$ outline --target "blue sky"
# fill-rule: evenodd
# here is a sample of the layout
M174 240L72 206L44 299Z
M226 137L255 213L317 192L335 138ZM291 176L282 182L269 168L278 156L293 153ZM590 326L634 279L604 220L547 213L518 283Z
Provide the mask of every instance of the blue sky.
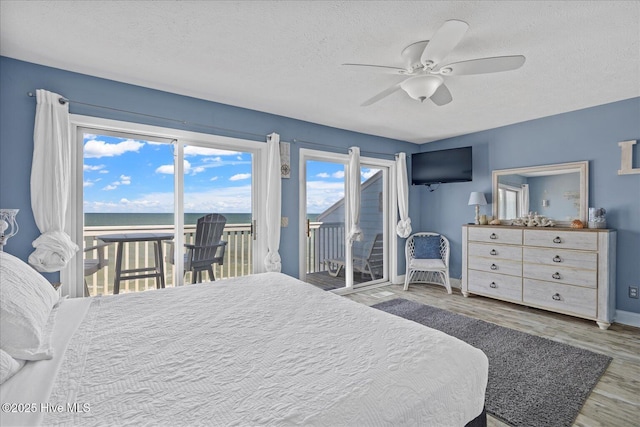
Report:
M84 134L84 210L89 213L128 212L168 213L173 212L174 184L173 145L169 144L101 135ZM184 194L185 212L197 212L245 213L251 211L251 154L185 145L184 171ZM308 213L320 213L344 196L344 167L340 164L313 161L308 163L307 194ZM362 180L366 180L374 171L363 167Z

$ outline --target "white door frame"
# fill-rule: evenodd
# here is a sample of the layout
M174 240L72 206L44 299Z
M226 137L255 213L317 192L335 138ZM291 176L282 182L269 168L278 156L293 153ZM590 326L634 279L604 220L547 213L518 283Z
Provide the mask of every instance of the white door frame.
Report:
M386 212L386 223L384 227L385 257L385 275L392 284L398 281L397 264L398 243L395 231L397 220L397 199L396 166L395 161L361 156L361 163L381 168L384 174L385 192L387 196L383 200L383 208ZM307 190L306 192L307 172L306 164L308 160L323 161L337 163L343 163L345 167L345 183L348 176L348 154L301 148L299 152L299 174L300 178L299 197L299 278L304 281L306 277L306 214ZM352 263L346 262L346 288L337 289L336 292L353 289L352 270ZM350 211L349 206L348 185L345 185L345 211L347 216ZM351 251L346 247L347 259ZM346 222L350 218L345 218Z
M120 132L155 138L173 140L177 143L174 155L174 191L175 195L174 218L176 230L183 228L183 195L181 190L183 186L183 162L175 160L182 157L184 145L195 145L219 149L248 152L252 154L252 215L256 222L255 238L253 248L253 272L257 273L265 271L263 260L267 253L267 242L260 230L265 230L266 180L258 178L266 174L267 146L265 142L261 142L175 129L72 114L70 115L72 142L75 155L71 162L71 185L67 211L68 220L65 230L76 244L82 249L84 220L83 211L83 142L79 134L81 128L90 128L107 132ZM83 261L81 249L61 271L62 293L71 297L82 297L84 290ZM183 284L183 275L176 272L182 272L182 266L176 265L174 283ZM176 250L182 247L182 233L176 233ZM178 256L175 261L182 262L182 257Z

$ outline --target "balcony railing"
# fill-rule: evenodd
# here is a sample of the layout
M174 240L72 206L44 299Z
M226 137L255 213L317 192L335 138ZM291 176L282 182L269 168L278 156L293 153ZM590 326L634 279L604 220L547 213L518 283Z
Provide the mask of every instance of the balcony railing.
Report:
M253 243L250 224L230 224L225 227L222 240L228 241L223 265L213 264L214 274L217 279L244 276L253 273L252 247ZM311 222L307 244L307 272L311 273L325 271L324 259L344 256L344 223L331 223ZM115 275L116 243L106 247L109 265L91 276L85 277L90 295L113 294L113 284ZM174 226L152 225L143 226L93 226L84 228L84 243L86 248L97 244L100 235L118 233L155 232L174 232ZM153 242L129 242L123 246L123 269L133 269L153 267L154 263ZM145 279L127 280L120 283L120 293L145 291L156 287L155 279ZM168 288L174 286L174 265L165 261L165 283ZM195 229L195 225L185 226L185 243L193 243ZM191 273L187 273L184 279L185 283L191 283ZM167 256L168 244L163 246L163 256ZM90 258L96 257L95 253L90 253L86 256Z
M213 264L215 279L248 275L252 273L252 240L250 224L232 224L226 226L223 233L222 240L228 241L223 265ZM97 244L100 235L118 233L155 232L174 232L174 226L166 226L151 225L147 226L96 226L84 228L84 238L85 248ZM153 242L129 242L123 246L123 269L133 269L153 267L154 263L154 257ZM107 246L107 257L110 261L108 266L94 274L85 278L90 294L113 294L113 279L115 275L116 244ZM148 278L123 281L120 286L120 293L135 292L156 288L155 279ZM174 286L174 265L164 261L166 286L170 287ZM195 230L195 225L185 226L185 243L193 243ZM185 282L191 283L191 272L185 276ZM167 255L168 245L164 244L163 249L163 256ZM89 253L87 257L94 257L97 255Z

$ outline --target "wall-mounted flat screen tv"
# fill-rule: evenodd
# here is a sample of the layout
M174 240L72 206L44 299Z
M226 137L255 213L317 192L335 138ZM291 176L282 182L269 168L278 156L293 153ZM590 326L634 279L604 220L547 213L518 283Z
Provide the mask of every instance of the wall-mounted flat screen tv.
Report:
M442 183L461 182L472 181L472 146L412 154L411 171L411 179L412 185L426 185Z

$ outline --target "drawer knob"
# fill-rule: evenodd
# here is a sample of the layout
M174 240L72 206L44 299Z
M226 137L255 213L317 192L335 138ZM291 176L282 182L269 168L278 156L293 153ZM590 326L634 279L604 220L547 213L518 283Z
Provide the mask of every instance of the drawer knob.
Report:
M558 243L556 244L562 243L562 239L558 236L554 238L553 241L554 243Z
M497 286L495 282L491 282L489 286L492 288L497 288Z
M552 276L552 278L557 279L557 280L561 279L561 276L559 272L555 272Z
M561 300L561 297L559 293L557 293L552 296L553 301L554 300L559 301Z
M494 249L493 248L490 252L490 255L494 255L493 256L497 255L497 251Z
M491 264L490 269L493 270L497 270L498 268L496 264Z
M491 233L491 235L489 237L494 240L497 239L497 235L495 233Z
M553 258L553 262L560 263L562 262L561 256L557 255Z

